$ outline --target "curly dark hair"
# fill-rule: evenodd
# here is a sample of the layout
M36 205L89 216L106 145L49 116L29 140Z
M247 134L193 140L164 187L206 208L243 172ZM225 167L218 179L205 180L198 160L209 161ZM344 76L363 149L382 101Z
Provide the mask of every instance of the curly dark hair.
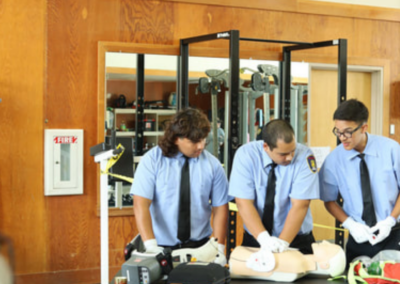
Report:
M178 148L175 142L177 138L186 138L195 143L197 143L206 138L210 130L210 123L207 117L201 110L193 108L187 108L180 111L167 123L164 135L160 140L158 144L162 151L164 156L171 157L175 156L178 152Z

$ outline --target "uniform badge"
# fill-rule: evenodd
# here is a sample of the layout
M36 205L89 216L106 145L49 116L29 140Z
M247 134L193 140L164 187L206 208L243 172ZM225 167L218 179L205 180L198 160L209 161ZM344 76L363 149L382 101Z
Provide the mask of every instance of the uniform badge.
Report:
M313 173L316 173L317 171L317 166L316 161L314 155L311 155L307 157L307 162L310 169Z

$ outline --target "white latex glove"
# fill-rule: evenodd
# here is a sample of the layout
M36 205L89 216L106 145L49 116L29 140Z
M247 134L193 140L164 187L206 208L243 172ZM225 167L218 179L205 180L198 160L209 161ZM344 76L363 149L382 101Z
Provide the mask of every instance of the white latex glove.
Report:
M372 232L371 234L370 229L371 228L366 225L356 222L353 218L349 217L343 222L342 226L347 229L349 230L349 232L354 239L357 243L363 243L372 239Z
M223 244L218 244L218 253L216 257L213 262L222 265L220 266L225 266L227 264L227 260L225 254L225 245Z
M280 253L285 251L288 250L289 246L289 243L279 238L275 237L271 237L270 240L270 247L272 252Z
M372 234L372 238L368 241L373 245L374 245L382 241L389 236L392 227L395 226L396 222L395 218L389 215L386 219L379 222L374 226L370 228L370 233ZM376 236L374 233L379 230L379 232Z
M260 245L261 249L269 249L270 251L269 242L271 238L271 237L267 231L263 231L257 236L257 240Z
M282 252L288 249L289 245L289 243L283 240L276 237L271 237L267 231L263 231L258 235L257 240L259 243L262 249L267 249L271 251L272 252Z
M164 249L163 247L158 246L156 239L150 239L146 241L145 240L144 245L146 250L144 251L147 253L155 254L158 255L159 253L163 253Z
M246 262L246 266L251 269L255 271L262 272L267 272L272 271L275 267L276 261L275 263L275 258L273 254L269 249L265 248L261 248L260 250L250 255Z

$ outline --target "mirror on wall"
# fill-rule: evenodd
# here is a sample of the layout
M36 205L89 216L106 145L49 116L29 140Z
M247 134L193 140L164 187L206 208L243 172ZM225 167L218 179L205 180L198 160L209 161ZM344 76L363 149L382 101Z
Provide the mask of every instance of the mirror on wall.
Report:
M110 170L108 182L109 204L110 208L132 207L132 198L130 194L131 180L134 176L135 166L139 161L141 156L157 144L159 139L163 134L164 125L176 111L176 100L177 56L171 55L144 54L143 120L137 120L137 113L141 111L137 103L138 76L137 65L138 57L136 53L106 52L105 61L106 76L105 85L105 141L111 143L113 132L115 133L115 146L121 144L125 149L123 154ZM142 123L143 130L141 143L137 143L137 123ZM122 177L127 177L127 180Z

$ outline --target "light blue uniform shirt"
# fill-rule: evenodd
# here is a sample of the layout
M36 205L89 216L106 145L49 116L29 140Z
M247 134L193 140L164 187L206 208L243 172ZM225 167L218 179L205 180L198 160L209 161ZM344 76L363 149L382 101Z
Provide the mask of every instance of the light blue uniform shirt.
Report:
M291 163L286 166L279 165L275 168L276 182L274 213L274 221L272 235L279 236L282 230L289 211L291 208L291 199L308 200L319 198L319 186L317 169L312 151L307 147L301 144L296 144L296 148L294 156ZM234 160L229 183L229 195L237 198L254 200L254 204L261 218L263 214L268 180L268 175L271 168L269 165L273 162L263 148L263 141L254 141L241 146L236 153ZM304 234L312 232L313 224L310 208L308 211L298 234Z
M360 175L360 158L356 156L361 154L355 150L345 150L342 143L332 151L325 160L319 173L320 181L320 190L321 200L326 201L335 201L340 193L343 199L343 209L347 215L351 217L358 222L364 224L366 223L362 220L363 202ZM364 152L370 178L372 195L377 221L380 221L388 217L391 213L398 197L400 184L400 145L395 141L385 137L368 134L368 140Z
M158 146L151 149L141 160L135 173L134 179L131 190L131 195L137 195L152 200L150 208L153 231L159 245L172 246L180 243L177 235L181 172L185 159L180 151L175 157L164 157L161 150ZM199 240L208 237L212 234L212 230L210 222L212 207L217 207L228 203L228 184L226 176L220 162L212 155L206 151L203 151L199 158L189 158L191 195L191 236L190 240Z

